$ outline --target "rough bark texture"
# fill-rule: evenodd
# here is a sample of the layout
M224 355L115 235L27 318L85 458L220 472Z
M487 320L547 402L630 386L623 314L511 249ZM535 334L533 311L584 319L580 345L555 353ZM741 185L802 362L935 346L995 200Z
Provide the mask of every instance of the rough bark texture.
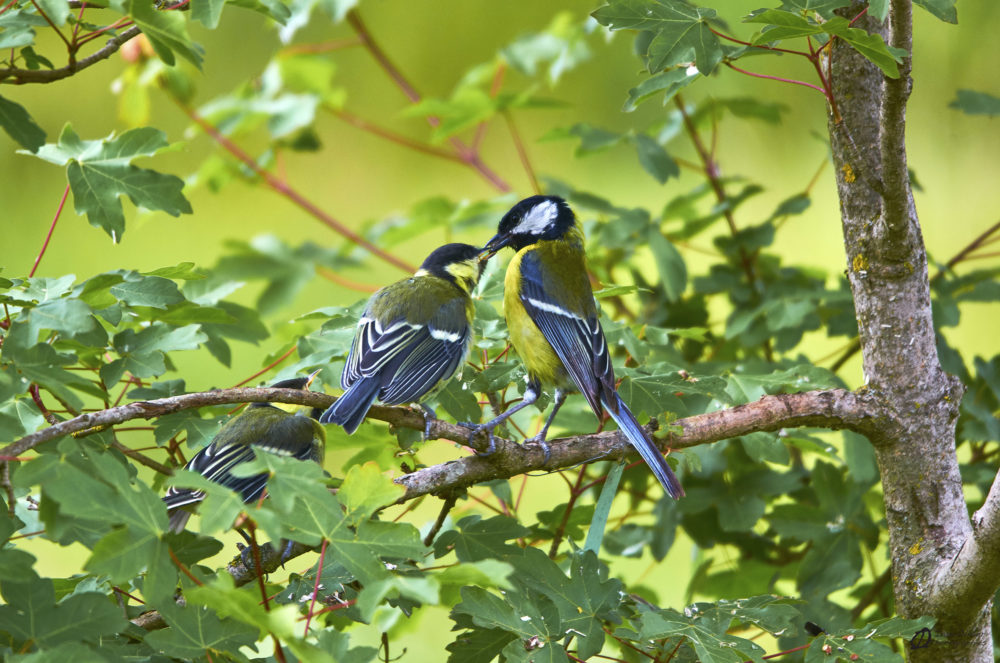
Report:
M896 612L905 617L936 616L932 645L907 652L911 662L993 661L989 616L989 598L996 589L996 574L968 583L981 586L977 597L956 581L955 560L964 545L975 542L963 494L955 448L955 422L964 387L954 378L944 373L938 360L932 319L926 254L909 183L904 142L906 102L911 85L909 57L903 62L900 79L890 79L846 45L836 42L832 53L834 92L844 122L829 122L837 175L849 279L854 298L862 346L864 375L868 391L880 405L884 426L870 434L880 468L890 540ZM910 51L911 0L893 0L885 27L865 16L856 25L872 32L881 32L889 44ZM843 15L855 17L866 5L855 2Z

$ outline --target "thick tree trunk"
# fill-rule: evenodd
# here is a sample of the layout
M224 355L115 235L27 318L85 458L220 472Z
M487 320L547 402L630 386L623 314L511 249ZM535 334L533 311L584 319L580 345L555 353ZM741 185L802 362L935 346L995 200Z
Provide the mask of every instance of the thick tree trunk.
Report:
M955 424L964 387L954 378L943 372L937 354L931 310L927 257L908 179L904 138L906 102L911 85L909 57L902 66L900 79L889 79L844 43L836 41L832 56L834 91L842 122L831 116L830 134L837 174L848 271L860 333L866 387L882 409L885 428L869 436L875 448L880 468L890 540L896 612L910 619L929 614L937 619L930 646L908 650L909 660L917 662L993 662L989 593L979 600L953 600L956 580L952 567L963 546L975 539L964 499L955 448ZM882 33L889 44L910 51L911 0L893 0L885 27L865 15L857 27ZM855 17L867 4L855 2L843 15ZM987 586L996 580L983 577Z

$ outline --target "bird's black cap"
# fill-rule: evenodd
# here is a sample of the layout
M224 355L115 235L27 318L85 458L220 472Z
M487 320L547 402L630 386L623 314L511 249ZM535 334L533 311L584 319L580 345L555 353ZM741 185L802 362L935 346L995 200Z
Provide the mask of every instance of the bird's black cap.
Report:
M461 262L471 260L477 257L481 249L468 244L458 243L448 243L434 250L425 260L420 268L433 273L438 269L457 262Z

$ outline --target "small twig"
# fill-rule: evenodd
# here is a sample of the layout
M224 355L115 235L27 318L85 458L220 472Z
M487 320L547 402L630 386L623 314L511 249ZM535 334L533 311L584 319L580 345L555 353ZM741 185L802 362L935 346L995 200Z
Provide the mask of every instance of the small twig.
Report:
M373 285L358 282L347 279L341 276L332 270L322 267L316 267L317 274L322 277L344 287L357 292L370 293L376 292L379 288Z
M753 77L777 81L806 87L818 91L826 97L828 92L823 88L819 86L802 81L775 76L750 72L734 65L730 62L725 62L726 66L740 73Z
M46 422L52 425L58 424L60 421L58 417L47 408L41 398L40 390L38 385L33 383L29 388L29 393L31 396L33 401L38 408Z
M70 42L48 16L46 12L38 5L36 0L30 0L31 3L35 8L38 13L56 33L66 46L70 56L70 63L74 62L74 55L75 51L74 47Z
M674 96L674 102L680 113L687 133L703 165L703 172L713 190L719 203L724 206L723 215L729 228L731 235L736 236L738 231L732 209L724 205L729 198L719 175L718 165L712 158L702 141L698 130L688 112L681 94ZM747 254L743 246L739 244L738 251L741 265L749 285L754 289L757 284L757 278L751 258ZM767 361L773 361L773 355L770 338L764 340L763 346L764 356Z
M262 603L266 612L270 612L270 604L264 581L264 576L260 546L257 541L256 532L256 525L253 520L247 518L244 523L244 527L249 531L250 537L250 546L259 588L263 599Z
M457 500L457 493L452 492L447 494L443 499L442 507L435 522L423 540L424 545L428 547L432 544L436 535L440 530L444 523L449 513L454 506Z
M810 54L802 51L786 49L765 44L757 44L737 39L716 30L709 26L709 30L717 36L731 42L754 48L765 50L787 53L802 56L808 58Z
M15 518L16 498L10 476L10 461L19 461L24 459L18 457L0 457L0 484L3 488L6 496L8 516L11 518Z
M178 99L174 99L177 104L188 117L219 144L261 178L275 191L291 201L349 241L362 247L374 255L406 272L415 272L415 267L383 250L362 237L334 218L320 209L296 190L262 167L249 155L195 111L182 103Z
M302 54L318 54L332 52L363 45L361 39L355 38L336 39L318 43L293 45L284 48L278 53L278 57L284 57Z
M576 501L583 493L580 488L586 475L587 465L582 465L579 470L577 478L574 484L570 490L570 496L568 501L565 506L563 516L555 531L548 555L550 559L555 559L558 553L558 549L565 534L565 530L568 524L569 518Z
M495 98L499 94L507 68L506 63L500 61L494 74L494 76L489 93L491 98ZM485 120L478 124L472 142L472 149L478 153L481 147L486 131L489 122Z
M34 276L39 264L42 260L42 256L45 255L45 249L49 248L49 242L52 238L52 234L56 228L56 224L59 220L59 215L62 214L62 208L66 203L66 199L69 194L69 185L67 182L65 191L63 191L63 196L59 203L59 207L56 208L56 214L52 219L52 224L49 228L49 232L45 236L45 240L42 244L42 248L35 258L35 264L31 266L31 270L28 274L29 279Z
M773 654L763 656L762 658L766 660L783 656L789 654L807 649L811 646L811 643L799 646ZM752 663L752 661L748 661L745 663Z
M252 381L258 377L270 371L289 357L297 350L297 345L294 345L278 358L262 369L244 380L234 385L234 388L240 387Z
M534 169L532 165L526 149L511 114L507 109L501 112L506 123L508 130L511 135L521 163L527 175L532 188L535 194L541 194L542 192Z
M322 542L319 557L316 568L316 576L312 595L304 629L303 637L308 637L310 625L318 595L320 586L320 582L324 563L325 553L327 549L328 541L324 538Z
M937 279L942 277L945 272L952 269L978 248L990 242L990 237L995 233L1000 230L1000 220L974 239L965 247L951 258L946 264L931 280L932 282Z
M464 163L463 159L454 152L434 146L425 144L371 123L361 117L340 109L325 107L331 114L359 129L386 139L394 143L421 153L459 163Z
M423 98L392 62L371 35L356 9L352 9L346 13L347 20L358 36L365 47L380 66L402 91L411 103L417 103ZM466 144L455 136L448 138L460 159L474 169L485 179L502 192L510 192L510 186L488 167L481 159L477 151ZM427 116L426 120L434 128L440 127L440 120L434 116Z
M890 567L874 581L868 591L860 598L858 602L851 611L851 621L856 620L864 611L868 606L877 601L886 585L888 584L892 576L892 571Z
M117 30L130 25L134 22L126 17L120 19L114 23L96 30L81 37L77 42L77 47L78 49L87 43L96 39L105 33Z
M138 452L128 447L117 440L112 440L112 446L123 454L139 463L156 471L162 474L169 476L173 474L172 468L157 462Z
M191 572L176 556L173 550L168 547L168 553L171 559L181 572L185 574L196 586L201 586L204 584L197 578Z
M48 83L69 77L93 65L110 57L126 42L139 35L141 31L138 27L133 26L124 32L111 38L105 46L91 55L81 59L71 65L52 70L44 69L32 70L13 67L0 70L0 83L12 78L14 84L39 83Z

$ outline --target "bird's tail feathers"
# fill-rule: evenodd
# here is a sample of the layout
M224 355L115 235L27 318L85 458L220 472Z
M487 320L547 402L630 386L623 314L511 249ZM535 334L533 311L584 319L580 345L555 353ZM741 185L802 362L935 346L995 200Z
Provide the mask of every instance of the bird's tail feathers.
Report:
M348 434L353 434L363 421L370 407L377 396L380 385L379 378L363 378L357 381L332 405L320 416L319 421L323 423L334 423L342 426Z
M643 458L670 497L676 499L685 495L684 491L679 481L667 462L663 455L646 434L632 413L618 394L614 392L612 397L616 402L607 404L607 409L610 415L614 419L621 430Z
M184 530L189 519L192 514L189 510L182 508L175 508L169 512L169 531L175 533L180 533Z

